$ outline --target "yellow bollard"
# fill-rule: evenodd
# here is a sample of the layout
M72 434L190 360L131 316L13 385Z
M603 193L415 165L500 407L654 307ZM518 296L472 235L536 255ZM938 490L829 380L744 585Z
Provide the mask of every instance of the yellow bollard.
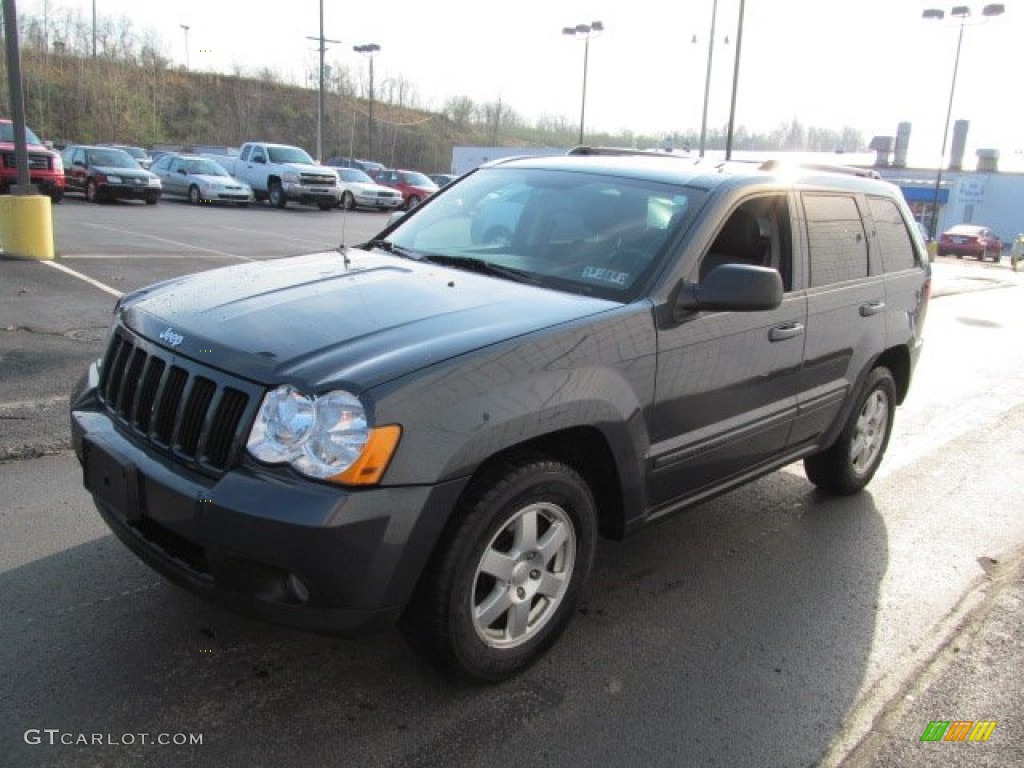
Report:
M54 260L54 245L50 197L43 195L0 195L0 244L4 255L13 257L43 260Z

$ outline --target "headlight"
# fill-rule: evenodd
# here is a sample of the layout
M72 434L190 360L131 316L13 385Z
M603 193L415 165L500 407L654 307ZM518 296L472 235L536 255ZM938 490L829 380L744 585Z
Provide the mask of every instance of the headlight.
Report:
M335 391L316 397L307 396L289 385L285 385L268 392L262 403L247 443L248 452L259 461L272 464L287 464L306 476L347 484L372 484L379 481L398 443L400 427L393 425L370 429L367 424L365 409L357 397L345 391Z
M122 182L122 177L114 175L108 175L107 178L108 183L118 184Z
M154 177L148 179L148 185L152 187L161 187L161 183L160 178Z

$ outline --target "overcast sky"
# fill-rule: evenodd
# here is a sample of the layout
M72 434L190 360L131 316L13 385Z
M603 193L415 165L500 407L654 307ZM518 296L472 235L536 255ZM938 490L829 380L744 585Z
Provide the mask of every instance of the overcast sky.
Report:
M329 48L326 60L357 68L366 66L352 45L374 42L382 46L375 62L375 78L402 77L412 84L422 106L438 109L452 96L463 95L482 102L499 99L528 119L557 114L578 125L584 43L561 34L562 27L602 20L606 31L589 42L587 128L657 133L700 130L713 0L632 3L621 0L520 0L516 4L475 0L393 0L389 2L324 0L324 36L342 42ZM952 7L918 0L747 0L737 107L737 123L765 132L796 117L806 125L830 128L855 127L866 137L895 133L899 121L912 122L911 160L934 165L940 150L959 27L955 24L922 20L922 9ZM306 72L316 69L318 28L320 0L94 0L100 17L129 18L137 30L153 29L160 38L165 56L184 64L187 26L191 68L228 71L237 65L252 71L268 66L290 81L305 82ZM1020 73L1024 70L1024 5L1008 0L1004 16L965 28L953 117L971 120L966 167L973 167L973 150L979 147L999 147L1004 167L1024 166ZM723 127L728 117L739 0L719 0L708 124ZM91 20L93 0L17 0L19 14L44 15L75 9ZM984 3L969 4L979 21Z

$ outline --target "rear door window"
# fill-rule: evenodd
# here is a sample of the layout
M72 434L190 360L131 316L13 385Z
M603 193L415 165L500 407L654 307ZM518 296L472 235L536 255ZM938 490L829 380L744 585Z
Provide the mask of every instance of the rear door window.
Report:
M868 248L866 235L856 200L850 195L805 193L803 198L809 250L810 286L815 287L864 278L868 275Z
M868 202L875 226L875 233L885 272L891 272L914 268L917 264L916 250L912 235L896 203L885 198L869 197Z

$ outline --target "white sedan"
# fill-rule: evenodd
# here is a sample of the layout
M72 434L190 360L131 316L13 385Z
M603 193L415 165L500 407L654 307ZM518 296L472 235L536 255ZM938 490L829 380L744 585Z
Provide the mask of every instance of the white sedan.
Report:
M403 202L401 192L391 188L376 183L362 170L351 168L334 168L340 177L340 181L343 191L340 206L350 211L358 207L369 207L381 210L393 210L402 206Z

